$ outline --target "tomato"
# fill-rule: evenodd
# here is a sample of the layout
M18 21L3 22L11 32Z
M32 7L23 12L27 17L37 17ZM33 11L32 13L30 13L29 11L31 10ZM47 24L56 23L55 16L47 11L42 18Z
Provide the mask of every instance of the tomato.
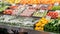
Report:
M7 14L12 14L13 9L12 11L12 9L7 9L9 10L6 10L2 13Z
M46 15L49 16L51 16L51 18L57 18L58 14L57 12L50 12Z
M11 6L8 8L15 9L19 6Z
M54 15L58 16L58 12L54 12Z

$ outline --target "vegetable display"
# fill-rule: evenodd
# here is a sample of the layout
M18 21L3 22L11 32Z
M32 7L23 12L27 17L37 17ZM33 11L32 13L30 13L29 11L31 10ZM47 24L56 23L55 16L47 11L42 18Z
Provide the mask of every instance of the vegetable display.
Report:
M41 0L43 1L39 0L32 0L34 1L30 0L18 0L20 1L16 0L5 0L11 4L15 3L26 4L42 4L40 3L45 4L54 4L56 2L60 3L60 0Z
M28 9L24 11L19 15L24 16L30 16L34 13L33 12L37 11L34 9Z
M26 28L26 29L33 29L33 30L37 30L37 31L46 31L46 32L60 33L60 4L59 3L60 3L60 0L33 0L33 1L32 0L19 0L19 1L18 0L4 0L5 2L0 2L0 24L2 24L2 25L11 26L11 27L21 27L21 28ZM6 2L6 3L5 3Z
M46 23L47 25L48 21L47 19L43 17L43 18L38 21L35 25L35 30L42 31L44 30L44 27Z
M32 29L33 29L33 24L35 24L35 23L38 19L30 17L20 17L16 18L18 17L16 16L5 15L1 15L3 16L0 16L0 24L4 24L7 25L20 27L26 28L29 29L27 28Z
M48 12L47 16L50 16L52 18L57 18L58 14L57 12L51 12L53 11L49 12Z
M0 2L0 12L1 12L8 8L10 4L6 4L2 2Z
M39 10L36 12L34 12L33 16L38 17L42 17L46 16L47 12L47 10Z
M44 26L44 30L49 32L60 33L60 26L59 28L60 24L59 22L60 20L56 19L54 20L51 21L53 22L50 22Z
M51 10L60 10L60 6L53 6Z

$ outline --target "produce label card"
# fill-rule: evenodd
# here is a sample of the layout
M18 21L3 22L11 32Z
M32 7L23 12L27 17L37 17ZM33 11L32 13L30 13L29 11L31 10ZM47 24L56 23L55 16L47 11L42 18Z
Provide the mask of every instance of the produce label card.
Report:
M50 16L46 16L46 19L49 20L52 18Z
M57 1L54 5L54 6L58 6L59 4Z
M41 10L38 12L43 12L43 14L45 10Z

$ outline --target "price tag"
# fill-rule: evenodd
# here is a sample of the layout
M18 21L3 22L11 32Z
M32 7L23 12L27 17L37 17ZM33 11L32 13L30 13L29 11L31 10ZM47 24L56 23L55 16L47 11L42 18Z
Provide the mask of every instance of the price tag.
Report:
M40 7L44 5L42 4L41 4Z
M15 4L12 4L12 6L15 6Z
M33 5L33 7L36 7L38 5Z
M52 18L50 16L46 16L46 19L49 20Z
M43 12L43 14L45 10L41 10L38 12Z
M42 6L48 7L48 5L44 5Z
M54 5L54 6L58 6L59 4L57 1Z
M60 10L58 10L54 11L59 13L60 11Z
M58 12L59 16L60 14L60 10L56 10L55 12Z

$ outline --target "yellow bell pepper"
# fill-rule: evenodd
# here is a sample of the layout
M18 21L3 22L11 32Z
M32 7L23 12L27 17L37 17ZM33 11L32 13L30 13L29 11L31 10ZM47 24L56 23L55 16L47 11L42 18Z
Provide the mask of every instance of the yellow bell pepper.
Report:
M35 30L42 31L45 29L41 27L36 27Z
M44 27L45 25L46 24L42 24L41 27Z
M35 30L39 30L40 28L39 27L35 27Z
M42 25L42 23L37 23L36 26L38 26Z
M39 31L43 31L44 29L45 24L49 23L48 22L48 20L47 19L43 17L43 18L39 20L36 24L36 28L35 29Z
M42 21L43 24L47 24L49 22L47 21Z
M41 28L41 31L45 30L43 29L45 28Z

